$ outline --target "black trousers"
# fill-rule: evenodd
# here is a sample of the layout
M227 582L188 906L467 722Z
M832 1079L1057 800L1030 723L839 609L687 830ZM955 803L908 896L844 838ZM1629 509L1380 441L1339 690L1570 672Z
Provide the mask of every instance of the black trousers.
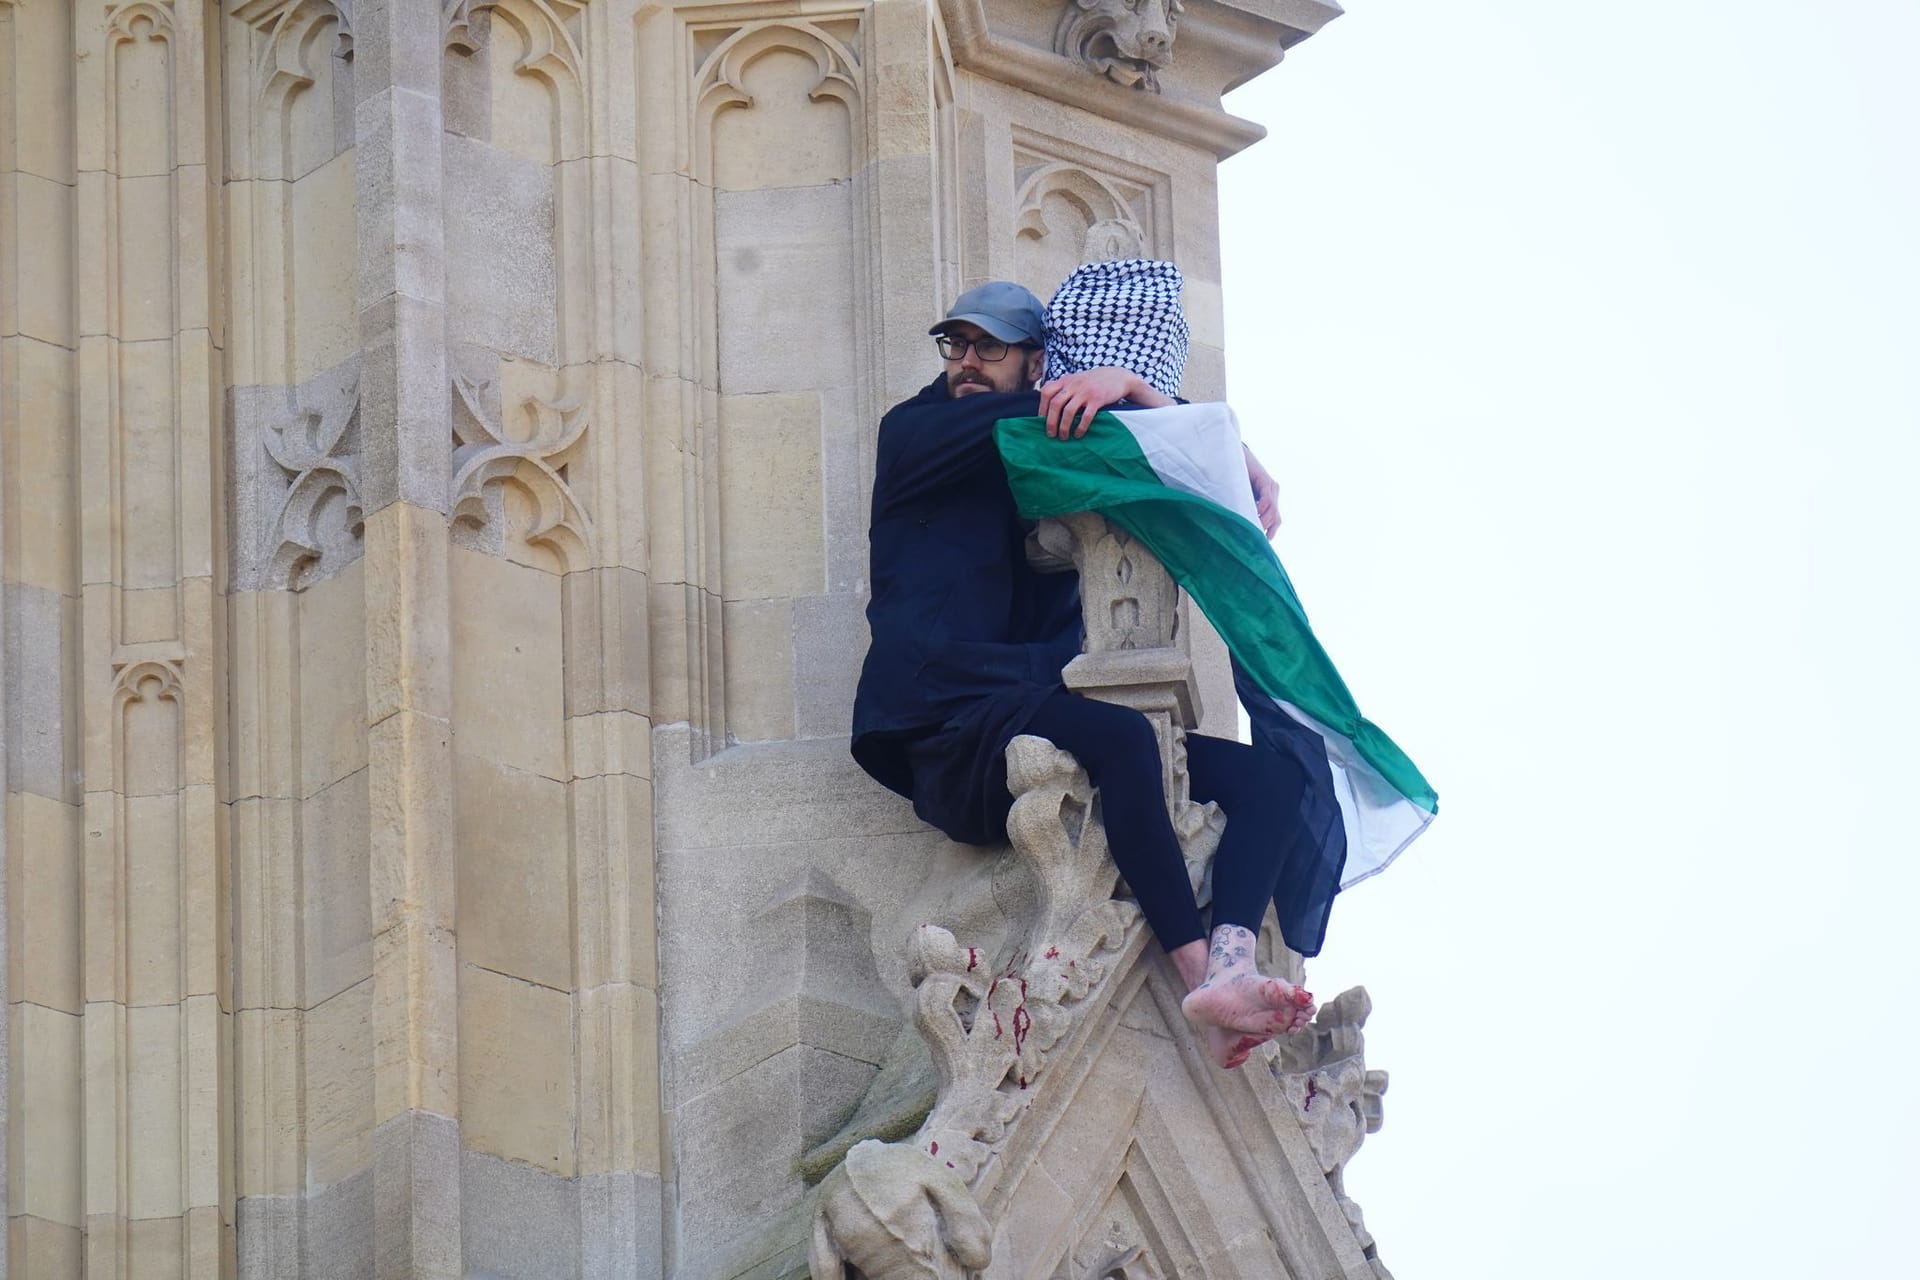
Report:
M1043 702L1022 731L1045 738L1075 756L1101 794L1102 810L1112 856L1163 948L1169 951L1207 936L1164 801L1157 743L1148 719L1137 711L1060 691ZM1241 925L1257 933L1280 882L1290 825L1297 821L1306 780L1297 762L1259 747L1189 732L1185 737L1192 799L1219 804L1229 820L1213 862L1212 926Z

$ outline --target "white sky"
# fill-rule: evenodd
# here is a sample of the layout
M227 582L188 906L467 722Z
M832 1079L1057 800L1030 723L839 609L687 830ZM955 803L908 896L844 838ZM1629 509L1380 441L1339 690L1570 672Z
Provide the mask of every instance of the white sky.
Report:
M1698 0L1625 8L1509 0L1354 0L1346 14L1228 102L1271 135L1222 171L1230 385L1243 425L1283 487L1282 559L1362 707L1421 764L1441 795L1441 819L1395 868L1343 899L1310 983L1323 997L1363 982L1375 999L1368 1060L1392 1073L1385 1126L1350 1165L1347 1181L1400 1280L1920 1275L1909 1219L1920 1196L1920 1106L1915 1103L1920 842L1907 809L1920 789L1920 534L1920 71L1920 4Z

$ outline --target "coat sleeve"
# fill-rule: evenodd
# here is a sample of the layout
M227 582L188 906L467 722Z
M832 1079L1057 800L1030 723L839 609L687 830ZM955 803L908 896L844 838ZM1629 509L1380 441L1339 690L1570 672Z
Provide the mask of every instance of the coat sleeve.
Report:
M882 421L877 444L874 513L876 518L989 466L999 466L993 426L1002 418L1035 415L1038 397L1032 392L974 394L957 400L917 398L891 410Z

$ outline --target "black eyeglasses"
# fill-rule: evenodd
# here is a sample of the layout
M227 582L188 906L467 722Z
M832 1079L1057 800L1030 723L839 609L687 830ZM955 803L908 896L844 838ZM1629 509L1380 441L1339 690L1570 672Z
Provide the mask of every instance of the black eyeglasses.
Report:
M943 333L935 338L936 345L944 358L950 360L961 360L970 348L983 363L993 363L1003 359L1011 348L1008 343L991 337L971 339ZM1022 349L1031 349L1030 344L1020 343L1011 345Z

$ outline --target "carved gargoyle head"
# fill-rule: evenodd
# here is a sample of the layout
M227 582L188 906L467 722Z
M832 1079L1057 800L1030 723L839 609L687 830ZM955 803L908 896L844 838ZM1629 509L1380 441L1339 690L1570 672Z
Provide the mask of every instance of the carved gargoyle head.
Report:
M1116 83L1159 93L1158 72L1170 63L1178 18L1183 9L1183 0L1069 0L1056 28L1054 48L1061 55L1079 60Z
M971 1280L992 1261L992 1231L964 1180L955 1172L913 1146L867 1139L850 1149L844 1161L822 1184L809 1259L812 1280L839 1280L850 1263L865 1280Z

